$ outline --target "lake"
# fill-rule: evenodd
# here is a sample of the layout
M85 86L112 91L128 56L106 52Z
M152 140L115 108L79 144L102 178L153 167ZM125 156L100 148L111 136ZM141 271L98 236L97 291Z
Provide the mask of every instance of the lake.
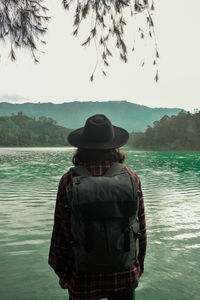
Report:
M53 218L57 188L60 177L72 166L71 159L73 148L0 148L0 300L25 300L68 299L67 291L59 287L57 277L47 263L51 235L53 223ZM200 152L133 151L128 149L123 150L129 155L126 164L137 172L141 179L145 202L148 240L147 254L145 262L145 272L141 278L139 286L136 291L136 300L200 300L200 179Z

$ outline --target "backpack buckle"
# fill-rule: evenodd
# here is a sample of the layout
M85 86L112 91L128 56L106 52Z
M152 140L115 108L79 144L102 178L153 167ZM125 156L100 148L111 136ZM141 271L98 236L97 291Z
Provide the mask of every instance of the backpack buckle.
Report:
M80 177L76 177L75 180L75 184L80 184Z
M140 232L136 233L134 231L134 235L136 239L140 239L141 237L141 233Z
M70 240L70 244L72 247L76 247L79 246L79 243L74 240L72 240L71 242Z

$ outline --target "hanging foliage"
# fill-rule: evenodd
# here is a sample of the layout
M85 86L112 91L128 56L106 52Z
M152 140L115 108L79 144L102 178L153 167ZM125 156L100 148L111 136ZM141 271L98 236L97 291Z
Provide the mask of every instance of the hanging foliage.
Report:
M38 42L44 43L46 42L40 38L47 31L47 27L43 24L49 20L49 18L46 14L48 9L42 5L43 0L0 0L0 41L4 41L9 42L10 46L10 53L9 55L11 60L16 60L16 49L22 47L29 49L31 52L35 62L38 62L35 53L37 50L37 46Z
M115 45L119 52L119 56L122 61L126 63L128 60L128 53L127 44L124 37L125 27L127 23L125 15L125 9L129 8L131 16L135 16L138 14L143 14L146 28L144 30L139 26L138 31L141 39L147 38L147 35L154 40L154 50L153 65L157 67L157 63L159 56L154 27L154 23L152 17L152 13L154 10L154 0L63 0L63 5L66 10L70 9L72 3L75 4L74 27L73 35L77 36L79 32L81 23L87 18L91 18L91 27L87 37L81 46L88 46L93 40L95 44L97 52L97 63L89 80L94 81L94 74L99 63L99 57L103 63L102 71L103 75L106 75L105 67L109 66L109 59L114 55L109 47L110 40L115 40ZM156 69L155 81L158 81L158 70ZM136 47L132 46L132 51L134 51ZM144 67L144 61L142 65Z
M140 14L144 15L145 24L145 28L139 27L138 32L141 39L145 39L149 37L154 39L155 50L155 54L153 58L153 64L156 68L155 81L158 81L158 76L157 63L159 56L156 40L152 15L154 8L154 0L62 0L64 9L68 10L75 7L74 24L73 36L77 36L79 32L82 21L86 19L90 19L91 26L88 33L87 38L83 41L82 46L87 46L93 41L97 51L97 62L91 75L89 80L93 81L95 72L98 65L102 63L101 72L106 77L106 69L110 64L110 58L114 55L109 43L114 41L115 47L119 52L119 57L125 64L128 60L128 49L124 34L127 23L125 14L125 10L129 9L131 17ZM48 8L42 5L43 0L0 0L0 41L5 41L10 43L10 52L9 56L11 60L16 60L16 49L23 47L30 50L35 62L38 62L35 54L37 50L38 43L46 43L41 37L48 31L45 23L51 18L47 16ZM135 44L131 49L135 51Z

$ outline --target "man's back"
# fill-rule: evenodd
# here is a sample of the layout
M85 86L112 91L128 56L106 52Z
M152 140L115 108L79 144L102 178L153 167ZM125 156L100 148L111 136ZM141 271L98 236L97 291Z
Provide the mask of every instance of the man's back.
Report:
M138 216L140 228L139 253L138 259L133 263L129 269L120 272L104 273L82 273L77 271L75 266L73 250L71 246L72 235L70 229L71 228L70 221L70 210L65 208L65 204L67 200L66 188L71 182L74 175L71 170L62 176L58 190L55 214L55 220L49 258L49 263L58 275L60 279L60 284L68 288L71 299L77 300L82 299L81 293L87 294L86 299L98 299L110 297L122 290L127 288L127 287L135 284L143 271L143 265L146 248L146 229L145 222L144 205L140 180L137 174L132 170L126 167L125 167L134 177L138 190L140 191ZM109 161L100 161L102 162L85 164L87 168L92 174L94 176L101 176L110 168L111 164Z

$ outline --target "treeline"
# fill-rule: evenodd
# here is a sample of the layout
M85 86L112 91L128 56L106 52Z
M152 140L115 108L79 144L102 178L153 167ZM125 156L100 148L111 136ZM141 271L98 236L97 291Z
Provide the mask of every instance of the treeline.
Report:
M67 140L67 136L72 130L56 125L57 121L56 121L51 118L43 117L39 117L39 120L26 116L20 112L16 115L0 117L0 146L70 146Z
M178 115L174 115L170 117L166 115L162 117L160 121L156 121L153 123L153 127L149 126L144 133L142 132L132 133L130 139L130 146L134 147L135 149L154 150L200 150L200 112L192 114L188 112L181 111Z
M134 132L130 134L129 145L135 149L154 150L195 150L200 151L200 112L192 114L188 112L181 111L178 115L174 115L170 117L166 115L159 121L155 121L152 126L148 126L145 132ZM49 117L39 117L38 120L27 116L20 112L16 115L0 117L0 146L69 146L67 139L67 137L72 130L56 125L57 121Z

